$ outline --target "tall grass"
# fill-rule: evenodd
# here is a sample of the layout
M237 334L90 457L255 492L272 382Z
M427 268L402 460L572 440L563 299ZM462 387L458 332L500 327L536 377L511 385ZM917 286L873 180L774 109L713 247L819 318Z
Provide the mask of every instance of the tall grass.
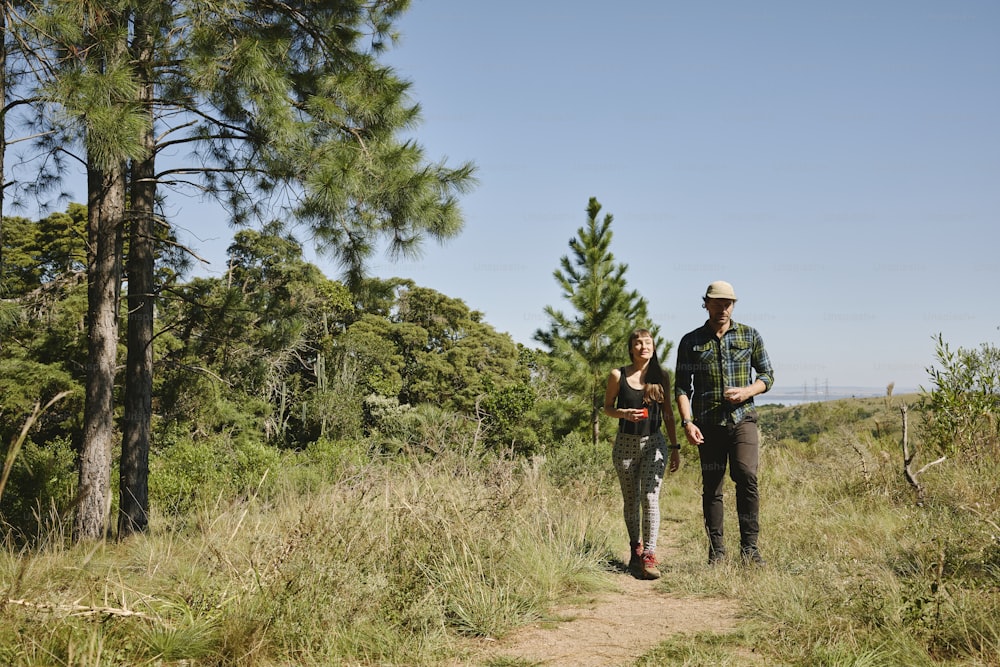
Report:
M338 480L319 486L290 453L280 481L273 481L267 498L253 495L201 506L175 530L156 520L150 532L119 543L71 546L62 538L36 551L17 550L9 539L0 559L1 584L0 664L27 665L183 664L188 665L435 665L463 652L463 637L498 637L545 614L555 598L609 587L603 567L609 556L612 531L600 506L576 504L551 486L538 463L494 459L475 462L447 456L423 462L416 458L386 459L339 471Z
M738 656L745 650L760 664L801 665L1000 665L1000 571L997 567L1000 465L985 466L958 458L926 470L922 479L929 496L921 505L904 478L898 428L886 428L896 408L871 400L812 405L809 418L821 427L819 435L766 441L762 451L762 545L770 566L756 571L731 563L719 569L703 566L701 549L690 550L690 557L678 564L686 576L665 578L664 587L678 592L723 595L740 601L744 623L721 664L741 664ZM664 645L648 657L648 665L675 653L687 642L687 657L677 664L713 664L700 658L718 653L717 640L705 640L703 656L686 639ZM698 543L695 529L686 531L685 539Z
M570 439L544 459L473 457L439 447L436 455L379 456L362 443L283 455L279 465L239 497L200 502L183 516L154 517L150 532L124 541L71 546L57 517L46 518L47 535L26 550L9 538L0 552L0 665L32 665L411 665L476 664L474 640L501 637L525 623L548 618L554 602L614 587L611 562L626 551L620 501L606 451ZM665 593L726 597L739 601L742 620L736 632L687 634L662 643L636 663L644 665L1000 665L1000 469L995 462L949 459L921 475L927 496L920 506L903 477L895 406L875 400L768 410L762 416L762 547L769 566L748 570L735 561L710 569L700 514L699 478L694 451L684 448L684 465L664 484L661 542L671 556L657 587ZM737 541L731 486L727 491L727 540Z

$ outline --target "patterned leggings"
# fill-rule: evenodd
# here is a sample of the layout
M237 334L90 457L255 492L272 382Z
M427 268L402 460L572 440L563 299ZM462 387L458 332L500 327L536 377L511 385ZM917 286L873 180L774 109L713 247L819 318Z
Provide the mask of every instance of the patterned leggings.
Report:
M666 443L661 431L649 436L630 435L619 432L616 436L612 454L615 469L618 475L623 499L623 512L630 542L635 543L642 541L646 551L655 551L660 521L659 493L666 466Z

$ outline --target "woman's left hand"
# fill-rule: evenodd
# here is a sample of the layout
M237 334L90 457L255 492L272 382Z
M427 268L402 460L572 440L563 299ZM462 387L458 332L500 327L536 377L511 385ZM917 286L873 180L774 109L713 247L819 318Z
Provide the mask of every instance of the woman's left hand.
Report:
M679 450L673 449L670 456L669 471L674 472L679 469L680 461L680 455Z

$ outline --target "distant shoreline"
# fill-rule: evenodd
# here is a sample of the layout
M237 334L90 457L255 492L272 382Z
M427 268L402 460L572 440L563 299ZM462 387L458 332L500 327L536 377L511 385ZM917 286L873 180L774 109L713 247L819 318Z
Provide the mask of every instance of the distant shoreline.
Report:
M753 399L757 405L797 405L806 403L821 402L853 398L875 398L887 396L887 388L859 387L829 387L818 391L814 390L794 392L790 391L768 392ZM912 388L893 388L893 395L918 393L920 389Z

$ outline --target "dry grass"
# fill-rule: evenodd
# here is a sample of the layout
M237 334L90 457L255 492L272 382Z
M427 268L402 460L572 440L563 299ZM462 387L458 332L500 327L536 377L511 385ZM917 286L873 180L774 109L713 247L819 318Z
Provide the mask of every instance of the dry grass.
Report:
M435 665L459 659L466 637L498 637L545 614L556 601L607 587L607 569L625 544L617 491L609 477L594 470L595 484L553 484L546 462L484 458L474 461L445 453L432 459L386 458L338 470L329 482L301 487L299 462L292 453L275 476L277 492L205 505L179 522L154 519L150 533L119 542L71 546L55 523L42 545L26 551L9 543L0 554L0 665ZM752 572L733 564L711 569L706 566L696 465L687 449L683 469L668 480L663 493L663 541L671 550L670 574L657 584L662 590L690 596L714 595L738 601L742 621L737 631L721 636L684 636L655 647L638 664L747 664L806 665L1000 665L1000 468L953 459L925 474L927 500L919 507L902 476L898 437L889 426L888 409L875 402L869 406L833 405L807 413L822 431L802 439L766 437L762 457L762 544L770 567ZM735 519L729 506L729 539L735 539ZM790 416L782 428L794 430Z

